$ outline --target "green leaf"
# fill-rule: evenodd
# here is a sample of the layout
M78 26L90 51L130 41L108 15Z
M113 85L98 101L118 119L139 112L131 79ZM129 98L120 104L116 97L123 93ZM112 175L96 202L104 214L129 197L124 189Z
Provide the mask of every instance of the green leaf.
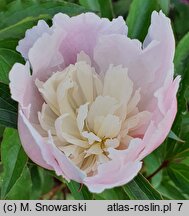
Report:
M5 126L10 127L16 128L17 126L17 103L11 99L9 87L6 85L2 83L0 83L0 124Z
M38 169L41 181L41 186L42 194L44 194L48 192L49 192L50 188L52 188L54 184L54 180L52 176L53 175L51 175L47 172L49 171L42 168L38 167L37 167Z
M157 2L154 0L133 0L131 4L128 16L126 21L127 23L129 32L128 33L129 37L134 38L136 38L142 41L143 41L147 33L150 22L151 14L156 8L157 6Z
M3 132L4 134L5 127L0 125L0 140L3 136Z
M93 194L89 192L86 186L71 180L70 182L67 181L60 176L58 176L54 173L56 172L50 172L50 174L54 176L57 179L65 184L66 184L69 189L71 193L71 194L75 200L91 200L93 198Z
M18 41L14 39L7 39L5 40L0 40L0 47L3 48L14 50L15 50L18 43Z
M177 96L178 111L172 128L172 131L180 137L181 139L186 141L185 143L181 143L175 142L174 144L170 138L167 142L167 157L171 157L171 158L179 152L185 150L183 149L189 148L187 144L189 139L188 132L186 129L188 129L188 124L186 124L187 120L189 123L188 118L189 120L187 113L188 113L187 98L187 90L189 87L189 66L188 62L189 56L188 52L189 50L188 44L189 40L189 35L186 35L179 43L177 49L176 47L176 52L174 61L176 70L176 74L180 74L181 76L181 81Z
M0 11L5 9L6 7L6 1L5 0L1 0L0 3Z
M189 58L189 31L179 42L177 46L174 59L175 69L175 73L178 74L183 75L184 69Z
M6 196L6 199L11 200L26 200L30 199L30 197L32 186L31 178L29 170L27 166L25 166L22 171L19 177Z
M174 22L172 23L173 25L175 36L178 42L189 30L189 26L187 20L189 20L189 7L185 4L182 3L181 0L171 0L171 4L172 8L171 7L171 12L173 19Z
M179 89L177 95L177 102L178 106L177 109L178 109L176 117L173 125L171 130L181 138L181 139L186 141L185 143L175 142L174 143L172 139L168 139L167 142L166 146L167 146L166 156L167 158L171 157L171 158L179 152L185 150L183 149L188 148L187 142L187 138L183 137L183 136L182 132L184 128L182 127L183 119L185 119L187 112L186 112L188 108L187 109L187 104L186 100L184 96L186 90L189 86L189 64L185 66L185 68L182 73L182 78Z
M131 4L132 0L126 0L128 1L122 0L117 1L113 2L113 6L115 15L115 17L121 16L125 17L128 13L130 4Z
M188 86L185 91L184 94L185 99L187 102L188 104L189 100L189 86Z
M0 40L2 40L8 38L20 38L24 36L26 30L36 24L36 22L40 19L50 20L56 13L60 12L65 13L71 16L79 14L86 11L84 8L78 5L70 3L65 2L60 0L48 1L22 1L18 0L13 2L9 4L8 9L7 11L0 13L0 18L3 22L0 23Z
M168 137L179 142L183 143L186 142L181 139L171 130L168 135Z
M41 196L47 193L51 190L54 185L53 177L50 175L49 174L46 170L39 167L35 165L32 165L32 167L30 169L32 184L32 188L31 197L29 198L34 199L40 199Z
M183 162L181 163L189 167L189 157L188 156L184 158L183 158L181 162ZM175 161L177 162L176 159ZM188 193L188 195L189 195L189 194Z
M26 181L27 185L28 184L27 177L29 176L27 167L26 166L27 161L27 157L20 143L19 135L18 134L17 130L8 128L6 128L4 133L1 150L1 156L3 165L4 173L2 185L1 196L2 200L7 198L7 194L12 190L11 194L13 194L11 196L16 193L17 189L17 188L20 187L21 182L24 186ZM27 190L26 187L21 186L23 191L23 188ZM30 185L27 186L30 187Z
M164 181L157 189L162 195L168 199L175 200L185 200L186 198L183 194L178 188L173 185L172 185L170 181L168 182L169 181Z
M145 177L142 176L142 174L138 174L132 181L122 187L131 200L161 200L162 198L162 197L159 193L159 192L155 190Z
M9 83L9 79L8 76L9 72L11 69L14 63L17 62L23 63L23 59L20 54L15 51L15 41L13 40L3 40L5 41L0 41L0 82L7 84ZM13 47L13 49L9 48L12 47Z
M0 40L9 39L7 38L13 39L18 38L18 39L24 36L26 30L31 28L32 27L36 24L38 20L42 19L46 19L50 18L49 16L45 15L39 15L41 16L34 17L30 16L23 19L19 21L18 22L6 27L2 29L0 29Z
M37 166L33 166L30 168L30 172L32 184L32 188L31 197L29 198L34 199L38 199L40 198L42 194L42 190L41 187L42 187L41 183L41 179L39 173L38 167Z
M162 159L161 157L162 155L160 151L158 150L160 149L156 149L155 151L150 154L146 157L144 159L144 163L145 167L146 175L149 176L153 173L160 167L162 163ZM151 182L154 187L156 187L161 183L162 177L162 171L158 172L153 178L152 176Z
M125 192L122 187L114 187L116 188L108 189L99 194L94 194L94 198L97 200L129 200L129 198Z
M82 185L82 186L78 183L74 181L70 181L69 184L67 181L66 183L71 193L74 198L74 199L79 200L90 200L92 199L92 195L88 190L86 186Z
M167 15L169 11L170 7L170 0L158 0L158 2L160 6L160 7L165 14Z
M175 156L174 154L174 159L180 159L181 160L186 158L189 157L189 148L188 148L184 150L180 152L178 152Z
M100 6L98 0L79 0L79 3L86 8L91 10L94 11L100 11Z
M171 164L168 168L167 170L168 174L169 175L171 179L178 188L185 194L189 194L189 174L188 169L189 171L189 166L188 166L184 164Z
M102 17L106 17L110 19L112 19L114 16L112 1L110 0L98 0L100 7L101 15Z

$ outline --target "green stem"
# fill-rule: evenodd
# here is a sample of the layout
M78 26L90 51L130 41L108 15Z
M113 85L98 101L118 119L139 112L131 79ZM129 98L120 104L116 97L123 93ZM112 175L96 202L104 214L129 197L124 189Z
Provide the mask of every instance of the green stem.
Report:
M168 160L165 160L160 166L157 170L155 170L152 174L147 177L148 180L151 180L159 171L168 166L169 162Z

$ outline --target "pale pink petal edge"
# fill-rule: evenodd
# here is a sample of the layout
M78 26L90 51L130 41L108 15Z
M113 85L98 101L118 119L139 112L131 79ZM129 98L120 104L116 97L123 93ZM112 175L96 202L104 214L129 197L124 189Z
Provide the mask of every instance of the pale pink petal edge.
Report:
M31 124L25 116L22 110L20 110L19 113L19 132L23 147L28 155L33 161L41 166L46 168L55 170L55 171L57 175L61 175L68 180L72 179L78 182L82 182L82 180L85 176L83 172L78 169L71 161L67 159L65 155L56 147L52 141L51 137L49 137L45 138L41 136Z

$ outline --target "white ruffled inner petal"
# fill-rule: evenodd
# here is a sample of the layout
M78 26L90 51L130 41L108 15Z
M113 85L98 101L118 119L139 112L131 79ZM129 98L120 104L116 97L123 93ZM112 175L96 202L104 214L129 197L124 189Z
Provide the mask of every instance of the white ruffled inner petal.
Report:
M44 83L36 79L36 85L41 93L45 101L41 111L38 116L41 127L45 132L51 132L55 144L66 156L89 176L95 175L99 164L105 163L110 160L109 155L109 150L113 148L121 150L128 148L130 141L134 138L143 136L146 127L149 123L151 117L150 113L144 110L139 110L138 105L140 101L140 89L134 90L132 80L128 77L127 68L120 66L110 66L104 77L97 75L94 68L91 65L90 59L83 51L77 55L77 63L74 65L70 65L62 71L55 73Z

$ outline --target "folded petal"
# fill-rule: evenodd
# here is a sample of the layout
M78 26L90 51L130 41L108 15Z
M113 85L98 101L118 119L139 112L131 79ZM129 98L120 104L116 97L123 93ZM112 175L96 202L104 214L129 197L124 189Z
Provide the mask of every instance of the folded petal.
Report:
M76 78L78 81L78 85L80 89L81 87L81 91L83 95L86 102L91 102L93 101L93 97L97 95L94 95L94 89L95 91L93 84L93 74L95 74L95 72L93 68L85 62L79 62L77 63L76 64Z
M87 117L87 121L90 128L92 128L94 127L95 119L96 116L100 116L104 117L108 115L109 114L114 114L114 113L119 107L119 105L116 99L108 96L98 96L92 104L89 109L88 115Z
M170 130L177 112L177 104L176 95L178 88L180 80L180 77L177 77L174 81L169 88L169 92L163 95L158 95L163 92L159 91L156 96L159 100L159 104L160 108L159 107L154 111L153 115L152 120L144 136L143 141L144 150L141 153L139 157L140 160L144 158L145 156L149 154L159 146L164 141ZM166 102L167 98L172 98L172 102L168 105ZM164 111L162 116L162 106ZM164 98L163 100L160 98ZM161 103L164 102L164 104Z
M109 96L116 99L121 104L127 105L128 102L131 96L133 89L133 84L131 80L129 79L128 75L127 71L128 72L126 68L122 68L122 66L118 66L114 67L113 66L109 68L105 75L104 82L103 95L106 96L108 95ZM119 87L117 86L119 83Z
M40 136L38 134L37 138L33 133L32 135L31 129L35 131L34 129L25 116L22 110L19 111L18 124L18 128L21 141L23 147L30 159L39 165L45 168L53 170L53 166L52 166L46 162L46 159L44 159L45 155L44 153L44 158L43 156L39 145L42 143L42 139L38 137Z
M66 34L63 29L56 28L55 30L54 28L52 33L45 33L37 40L29 51L28 55L31 65L33 74L32 74L34 81L36 78L42 81L46 81L49 77L54 71L58 71L64 63L64 61L63 57L59 51L60 44L63 39L66 35Z
M10 72L9 73L10 86L11 96L14 100L20 103L20 105L25 106L26 106L25 102L24 101L24 96L27 89L28 84L30 81L30 69L28 61L25 65L23 65L19 63L15 63L12 68Z
M128 74L129 78L133 81L135 90L141 88L140 94L142 99L139 106L142 110L147 109L153 102L155 106L151 107L152 110L156 106L153 100L154 94L155 91L162 86L165 79L168 73L173 77L173 67L174 45L175 47L174 37L169 19L162 13L153 12L152 17L151 25L146 39L144 43L143 49L138 41L129 39L124 35L108 35L99 37L97 44L94 50L94 59L99 67L101 72L105 73L110 65L113 64L114 66L121 65L128 69ZM163 31L159 31L160 28Z
M162 60L168 64L172 62L174 57L175 47L175 43L173 31L171 25L170 19L164 15L164 14L161 10L159 13L155 11L152 13L151 20L151 24L149 28L149 30L144 42L143 47L146 47L150 45L153 41L157 41L161 42L162 45L159 49L163 55L164 56L159 56ZM160 30L161 28L161 32ZM166 50L165 48L166 46Z
M117 137L120 131L121 127L121 122L118 116L108 114L106 117L102 117L98 123L98 125L96 122L96 128L94 128L95 132L96 133L98 137L103 138L112 138Z
M30 106L30 113L29 111L30 116L29 117L33 123L38 123L38 118L37 114L40 110L42 106L43 102L43 101L40 95L30 74L30 67L28 61L25 66L19 63L14 64L9 74L10 86L11 94L13 99L17 101L22 108Z
M68 65L76 62L77 54L83 51L92 59L93 55L93 50L97 39L99 35L112 34L122 34L127 35L127 27L122 17L118 17L117 19L113 19L111 23L108 19L102 18L102 19L98 16L93 13L87 13L77 16L69 18L63 14L59 13L53 19L54 25L57 25L66 31L67 35L62 42L61 46L60 51L64 57L65 65L68 66Z
M161 11L159 12L153 11L151 19L151 23L148 34L145 40L143 46L144 48L143 53L143 57L138 60L143 62L148 66L148 70L147 75L151 75L151 81L144 81L143 85L144 87L142 91L145 96L145 100L142 102L141 107L145 106L144 104L148 105L152 99L155 91L162 86L168 74L173 79L174 68L173 61L175 49L175 44L174 35L171 26L170 19L165 16ZM141 68L133 66L134 62L131 68L135 69L137 73L141 72Z
M126 35L122 35L114 34L112 35L107 35L99 37L99 38L96 45L94 49L94 59L100 69L100 73L104 73L108 70L110 65L116 66L120 65L128 69L130 68L128 67L130 62L136 60L136 58L140 55L142 51L140 42L136 41L138 40L133 40L129 39ZM128 71L129 75L131 74L129 73L136 73L132 71Z
M38 117L40 124L43 129L44 130L48 132L49 131L52 133L50 134L56 135L55 126L54 127L55 121L56 120L58 116L52 111L48 105L44 103L42 107L42 108L41 112L38 113Z
M172 78L169 74L168 75L165 81L164 80L164 85L156 91L154 95L158 100L158 106L160 110L163 115L167 115L166 114L170 107L170 103L171 105L173 100L174 102L175 98L175 97L179 87L179 85L181 78L180 76L177 76L173 82Z
M28 155L33 161L41 166L46 168L55 170L56 174L59 175L63 175L67 180L72 179L76 181L81 182L84 177L84 175L60 150L56 147L50 134L49 135L49 136L45 138L40 135L28 120L23 113L21 109L19 112L19 132L23 147Z
M27 30L25 34L25 38L19 41L19 43L16 49L17 49L18 53L19 51L25 59L28 59L28 53L30 49L34 44L37 40L39 38L45 33L50 33L51 30L50 29L46 22L43 20L39 20L37 25L32 28Z
M65 114L61 116L55 121L55 124L56 132L60 140L64 141L68 141L67 142L75 145L80 146L84 148L88 146L87 142L83 140L82 139L76 120L77 119L73 119L69 114Z
M98 173L94 176L85 178L84 180L84 184L88 187L90 191L96 193L100 193L104 190L110 188L123 185L127 183L133 179L137 174L141 168L142 166L142 162L135 160L136 154L137 153L138 153L137 147L139 143L140 144L141 140L137 139L139 140L135 140L135 144L130 146L132 147L128 150L121 150L109 149L110 153L109 158L110 156L111 160L105 163L98 166Z

